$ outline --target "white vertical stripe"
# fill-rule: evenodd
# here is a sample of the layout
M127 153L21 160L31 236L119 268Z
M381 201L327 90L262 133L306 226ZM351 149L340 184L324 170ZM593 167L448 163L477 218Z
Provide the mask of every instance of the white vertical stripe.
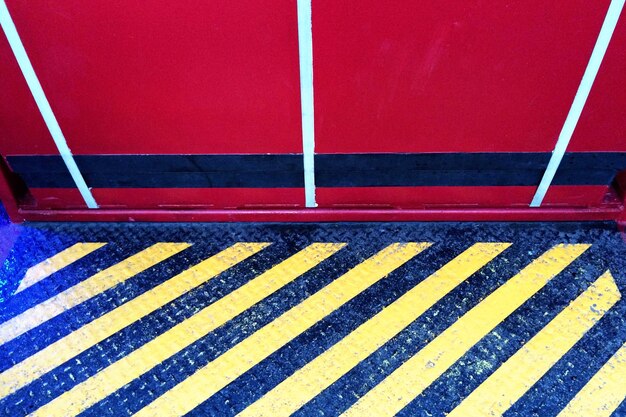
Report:
M4 0L0 0L0 23L22 72L43 118L56 145L60 154L84 200L88 208L99 208L79 169L75 162L61 129L45 95L41 85L36 75L22 43Z
M304 182L305 188L305 203L306 207L316 207L315 192L314 149L315 144L314 135L314 111L313 78L312 33L311 0L297 0L299 56L302 128L303 148Z
M530 205L530 207L540 207L543 200L560 164L575 129L593 84L624 5L625 0L612 0L608 10L597 40L586 69L570 109L547 167ZM617 88L623 88L623 86L614 86Z

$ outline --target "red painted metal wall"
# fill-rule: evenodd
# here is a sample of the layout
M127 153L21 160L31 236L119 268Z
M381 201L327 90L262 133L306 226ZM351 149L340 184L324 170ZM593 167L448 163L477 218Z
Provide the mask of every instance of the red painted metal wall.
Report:
M505 159L507 153L551 153L589 60L610 1L500 2L463 1L431 2L328 1L312 0L312 24L316 154L458 154L488 152ZM297 12L295 1L143 1L6 1L35 70L74 155L254 154L302 154ZM447 184L444 178L430 185L402 185L348 186L318 184L316 195L319 208L420 209L500 207L527 208L537 186L533 183L521 185ZM96 187L91 191L104 209L215 209L248 208L295 209L304 207L304 186ZM572 152L626 152L626 19L621 17L568 150ZM58 154L4 36L0 36L0 154L9 160L4 169L11 168L11 157ZM606 207L609 184L564 183L551 186L543 205L549 207ZM19 202L23 209L78 209L86 207L75 187L28 186L28 196ZM241 175L255 176L253 168Z
M71 149L76 154L223 154L300 153L301 147L296 9L292 0L272 1L272 5L256 1L149 1L127 1L120 3L105 1L35 1L7 1L9 8L26 49ZM6 38L1 38L0 82L4 97L1 101L2 155L57 154L56 150L9 48ZM302 203L302 191L297 189L213 189L120 190L93 189L96 200L104 207L211 206L224 207L269 204L296 206ZM76 189L30 189L38 204L50 207L85 206Z
M313 2L316 116L316 150L321 153L387 152L552 152L585 69L608 7L609 1L544 2L540 1L483 3L474 1L418 2L384 2L366 1ZM626 151L626 89L615 87L623 85L626 72L626 23L621 19L572 143L571 151ZM366 190L335 188L318 188L319 202L325 206L372 203L405 206L434 205L528 205L535 191L535 186L513 187L423 187L413 189L378 187ZM607 186L556 186L550 188L545 204L591 205L600 203Z

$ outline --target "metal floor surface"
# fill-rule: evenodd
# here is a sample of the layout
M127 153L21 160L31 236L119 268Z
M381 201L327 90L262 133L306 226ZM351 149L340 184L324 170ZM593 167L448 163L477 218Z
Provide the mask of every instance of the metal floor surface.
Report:
M261 416L510 416L626 416L626 283L626 244L613 223L366 223L318 224L159 224L49 223L14 225L0 223L0 416L90 416Z

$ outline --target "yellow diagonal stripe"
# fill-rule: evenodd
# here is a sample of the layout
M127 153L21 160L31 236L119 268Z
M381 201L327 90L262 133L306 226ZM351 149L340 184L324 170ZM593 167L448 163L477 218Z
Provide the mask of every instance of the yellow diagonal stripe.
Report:
M609 417L626 398L626 345L625 343L577 394L557 417Z
M530 264L491 294L457 321L360 399L343 414L347 416L363 416L367 415L386 416L393 416L410 402L441 375L475 344L568 265L591 246L584 244L560 244L549 250Z
M188 243L157 243L117 264L102 271L37 305L0 325L0 345L5 343L53 318L67 310L89 299L168 258L190 246Z
M34 415L47 416L71 416L79 413L125 385L176 353L200 339L210 332L265 298L332 255L346 245L342 243L315 243L275 266L246 284L202 310L190 318L179 324L65 393L37 411Z
M91 242L86 243L77 243L51 257L28 269L16 292L18 293L47 277L65 267L80 259L103 246L107 243Z
M363 262L253 334L173 388L137 413L137 416L181 416L190 411L232 381L332 312L409 260L428 246L428 243L406 243L404 244L392 244L377 254Z
M609 271L607 271L518 351L502 365L447 416L452 417L465 417L500 416L507 410L561 358L620 298L620 293ZM596 413L581 413L575 415L595 417ZM626 385L626 380L622 380L623 385Z
M243 411L239 416L270 416L274 417L289 416L396 335L449 292L508 247L510 243L477 243L452 260L372 318L360 326L346 337L281 383L259 400Z
M0 399L24 386L70 359L136 321L196 287L266 247L269 243L237 243L206 260L133 299L87 324L5 371L0 376Z

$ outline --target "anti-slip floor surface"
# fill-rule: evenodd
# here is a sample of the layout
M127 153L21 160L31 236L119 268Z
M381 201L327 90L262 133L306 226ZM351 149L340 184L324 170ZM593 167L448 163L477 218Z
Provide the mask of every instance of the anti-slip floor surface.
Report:
M626 416L626 261L626 242L613 223L428 223L258 224L160 224L48 223L12 225L4 221L0 229L0 415L12 416L183 416L339 416Z

